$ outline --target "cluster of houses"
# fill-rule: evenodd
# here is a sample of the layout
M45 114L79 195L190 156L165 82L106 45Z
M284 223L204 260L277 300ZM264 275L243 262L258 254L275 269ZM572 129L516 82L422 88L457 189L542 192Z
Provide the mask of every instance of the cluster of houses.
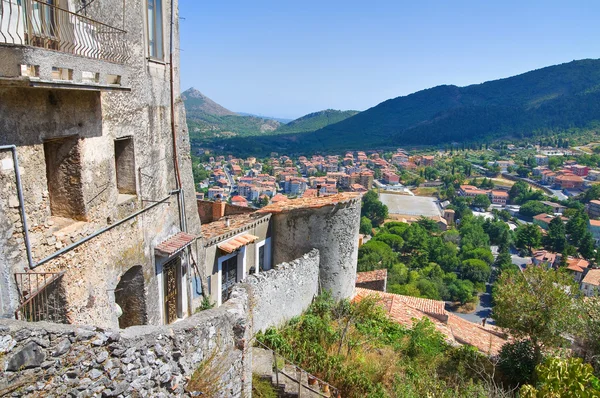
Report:
M596 268L592 268L587 260L578 258L568 257L566 261L566 269L573 274L575 281L579 284L581 292L586 296L597 296L600 292L600 269ZM539 250L533 254L531 264L535 266L541 266L557 268L562 260L562 255L545 250Z
M568 161L562 169L554 171L550 170L546 165L539 165L533 169L533 175L541 177L541 184L548 185L563 190L579 190L583 187L585 182L584 178L590 174L590 170L589 167L577 164L575 161ZM595 180L600 173L600 172L592 170L592 176Z
M247 206L251 202L267 201L273 203L289 197L309 197L333 195L341 191L366 192L373 186L376 169L380 172L382 182L389 185L397 185L400 181L395 165L382 158L377 152L367 156L366 152L359 151L355 153L347 152L344 156L334 155L322 156L317 154L309 158L301 156L295 161L287 156L278 156L274 154L263 163L257 162L256 158L238 159L231 156L210 157L209 162L199 166L210 172L209 180L204 183L208 187L207 200L230 199L232 204ZM409 158L403 150L399 149L394 158L396 163L409 162ZM433 156L414 159L420 164L433 164ZM205 199L204 194L198 193L198 199Z
M477 196L482 195L488 196L492 204L504 206L507 204L509 197L508 191L498 189L494 189L490 190L482 189L472 185L461 185L459 191L459 195L472 198Z

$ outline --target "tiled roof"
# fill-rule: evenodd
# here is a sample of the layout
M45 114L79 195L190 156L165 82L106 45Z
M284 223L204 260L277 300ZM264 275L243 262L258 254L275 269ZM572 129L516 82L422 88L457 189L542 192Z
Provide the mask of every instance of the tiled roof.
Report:
M433 300L416 298L360 288L356 288L355 301L359 301L369 296L375 296L379 298L385 310L390 318L407 327L412 327L414 321L426 317L433 322L437 330L443 334L449 343L467 344L475 347L484 353L492 355L498 354L502 346L507 340L502 335L501 330L492 325L483 326L463 319L442 309L444 302ZM445 321L440 320L439 313L441 306Z
M379 270L370 271L364 272L358 272L357 274L356 283L363 283L376 281L387 280L387 269L381 269Z
M240 248L250 243L252 243L259 239L258 237L250 234L244 234L235 237L222 243L219 243L217 246L219 249L227 253L231 253Z
M232 202L247 202L247 200L243 197L239 195L235 195L237 196L233 196L231 199Z
M585 283L596 286L600 286L600 269L590 269L582 281L582 283Z
M313 197L304 197L271 204L259 210L260 213L277 213L306 208L319 208L335 204L349 201L360 197L360 194L352 192L346 192L327 196Z
M589 267L589 262L583 259L571 258L567 260L567 269L577 272L583 273L585 269Z
M289 199L288 197L282 194L277 194L270 200L274 203L277 203L283 201L288 201Z
M596 227L600 227L600 220L596 220L590 219L589 222L590 226Z
M591 199L590 204L599 205L600 207L600 200L592 200Z
M217 221L201 225L201 230L203 237L207 240L232 232L247 225L251 224L268 215L262 214L250 213L228 216ZM227 226L227 219L229 219L229 226Z
M197 238L194 236L183 232L179 232L159 244L155 247L155 251L162 255L167 256L171 256L175 254L180 251L193 242Z

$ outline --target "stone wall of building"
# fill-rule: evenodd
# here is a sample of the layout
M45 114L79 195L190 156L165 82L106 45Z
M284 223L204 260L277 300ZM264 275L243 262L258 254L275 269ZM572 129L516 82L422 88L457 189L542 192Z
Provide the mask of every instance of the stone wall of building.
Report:
M114 291L122 276L133 267L143 267L144 287L138 294L145 296L147 319L150 324L163 324L161 286L154 250L157 244L187 227L188 232L197 235L200 230L191 165L189 137L185 120L185 110L179 96L179 51L173 53L177 160L180 172L186 213L185 224L180 221L178 196L170 193L177 189L170 110L170 64L148 58L146 38L147 4L140 1L107 0L100 2L86 2L88 17L127 30L125 42L130 58L117 68L123 76L122 82L130 91L90 91L71 86L60 88L32 88L25 85L0 88L0 145L16 145L34 262L39 261L86 237L166 198L150 210L66 253L35 268L36 272L65 272L64 279L67 319L73 323L118 327ZM14 274L28 269L13 166L10 151L0 151L0 316L12 317L19 301ZM40 69L48 71L54 66L64 66L99 72L104 76L115 64L43 49L26 47L23 51L37 54L43 62ZM60 145L62 141L73 143L70 161L54 174L52 157L68 147ZM116 163L115 153L121 139L130 139L134 157ZM171 1L165 1L163 20L165 38L169 37ZM129 170L125 187L116 180L119 166ZM179 49L178 13L174 17L174 48ZM72 0L69 4L71 12L80 9L85 2ZM188 276L189 269L185 263L181 270L182 280ZM165 40L165 57L171 44ZM10 50L0 46L2 54Z
M229 301L219 308L203 311L170 326L136 326L121 330L113 330L46 323L27 323L10 320L0 320L0 394L18 397L115 396L165 397L170 396L251 397L251 351L249 344L252 332L247 289L237 287ZM194 392L188 390L195 384Z
M319 271L319 251L315 249L301 257L288 263L282 263L277 265L271 270L255 275L248 276L242 283L249 285L252 307L254 333L262 331L272 326L277 327L306 310L318 293Z
M327 204L317 208L309 207L278 212L274 213L272 217L273 233L273 254L274 264L290 261L307 253L314 248L318 249L320 254L320 289L329 290L335 299L349 298L353 296L355 283L358 254L358 240L361 200L359 196L348 200Z
M201 220L202 224L210 223L218 220L213 217L213 209L215 202L202 200L197 200L197 210ZM223 216L227 216L252 213L257 210L252 208L225 203L224 211L223 212Z

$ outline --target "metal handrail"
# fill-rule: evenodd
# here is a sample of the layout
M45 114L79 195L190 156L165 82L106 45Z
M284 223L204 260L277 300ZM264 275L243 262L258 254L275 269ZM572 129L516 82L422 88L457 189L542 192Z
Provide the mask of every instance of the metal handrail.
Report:
M15 273L15 278L20 298L20 304L15 313L15 318L28 321L34 321L47 320L51 319L56 311L56 297L53 297L54 306L50 307L47 288L55 282L62 278L65 271L57 273L39 273L33 272L19 273Z
M274 357L274 363L277 381L278 384L278 374L281 373L282 374L294 382L298 383L299 387L303 387L316 394L322 397L327 398L335 397L337 398L341 397L339 389L338 389L329 383L321 379L285 358L283 355L279 354L275 351L266 345L257 340L255 335L254 341L263 348L272 353ZM306 385L302 383L301 376L297 379L281 370L278 369L277 360L277 356L283 358L284 362L296 368L296 370L307 374L306 376L314 379L318 381L319 386L328 386L330 391L330 395L325 395L320 391L313 389L310 385Z
M92 19L86 16L69 11L41 0L0 0L0 43L40 47L90 58L123 63L129 58L128 50L125 41L126 31Z

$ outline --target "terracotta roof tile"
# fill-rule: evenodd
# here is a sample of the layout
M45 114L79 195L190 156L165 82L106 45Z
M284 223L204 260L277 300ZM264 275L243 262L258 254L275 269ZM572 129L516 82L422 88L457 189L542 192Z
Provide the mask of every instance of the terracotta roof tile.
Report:
M193 242L197 237L183 232L179 232L159 244L155 247L155 251L162 255L167 256L171 256L175 254Z
M590 269L582 281L582 283L585 283L596 286L600 286L600 269Z
M360 193L350 192L345 192L332 195L315 197L304 197L296 199L293 199L277 203L273 203L259 210L260 213L277 213L306 208L319 208L339 203L350 201L361 197Z
M201 225L201 231L204 238L208 240L216 237L236 230L251 224L260 219L267 217L269 215L261 214L257 214L257 211L252 213L249 213L227 216L217 221ZM227 226L227 219L229 219L229 226Z
M358 272L357 274L356 283L363 283L383 280L387 280L387 269L382 269L378 270L363 272Z
M354 301L358 301L370 296L377 296L385 310L392 319L405 326L412 327L414 321L426 317L433 322L437 330L441 332L449 343L467 344L475 347L486 354L493 355L498 354L502 346L507 340L503 335L501 330L492 325L483 326L470 322L443 310L444 303L439 301L405 296L360 288L356 288ZM440 320L440 312L443 312L445 321Z
M227 253L231 253L240 248L250 243L252 243L259 239L258 237L250 234L244 234L235 237L224 242L218 244L217 247L223 251Z

